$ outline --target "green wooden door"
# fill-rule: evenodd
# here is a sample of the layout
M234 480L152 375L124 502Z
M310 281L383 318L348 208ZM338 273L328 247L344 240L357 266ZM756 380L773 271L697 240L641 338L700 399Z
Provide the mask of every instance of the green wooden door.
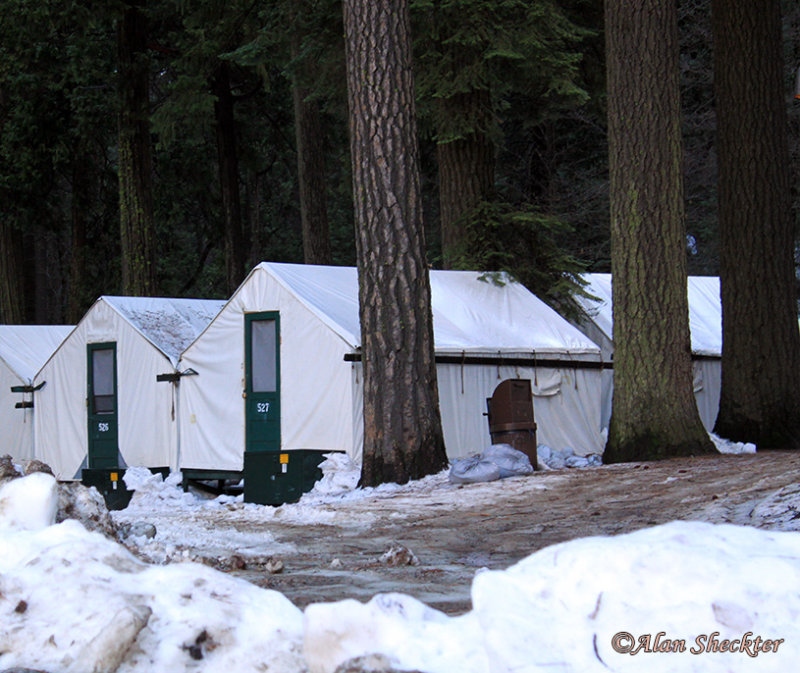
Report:
M246 452L280 451L281 446L280 405L280 333L278 312L245 314L245 384Z
M88 430L88 467L93 468L118 468L118 445L116 343L87 344Z

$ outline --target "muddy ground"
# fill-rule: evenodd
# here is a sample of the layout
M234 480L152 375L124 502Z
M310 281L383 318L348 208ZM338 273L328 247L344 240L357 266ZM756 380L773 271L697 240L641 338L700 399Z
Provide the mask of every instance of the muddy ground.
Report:
M707 457L546 472L490 484L482 484L365 499L331 506L336 509L337 523L322 525L273 522L245 524L239 519L230 525L264 526L278 543L285 543L287 551L278 554L285 569L276 575L249 568L232 572L256 584L282 592L301 608L312 602L353 598L364 601L379 592L396 591L409 594L447 613L459 614L471 609L469 591L472 578L479 568L502 569L546 546L583 536L620 534L678 519L740 524L784 530L800 529L800 487L800 453L769 452L756 455ZM406 546L418 558L418 564L393 566L380 559L393 542Z

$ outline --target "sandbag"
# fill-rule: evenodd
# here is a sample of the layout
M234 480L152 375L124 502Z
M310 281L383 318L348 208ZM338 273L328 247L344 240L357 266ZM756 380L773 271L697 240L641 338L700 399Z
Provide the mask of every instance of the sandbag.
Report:
M506 477L527 475L533 473L534 469L527 454L515 449L510 444L494 444L484 451L482 455L483 459L492 462L499 467L501 479Z
M487 482L514 476L518 476L532 474L534 470L527 455L507 444L497 444L491 446L482 453L471 457L453 461L448 478L450 483L461 484Z
M500 468L494 463L488 460L484 460L483 461L479 455L453 461L448 478L451 483L460 484L476 483L493 481L500 478Z

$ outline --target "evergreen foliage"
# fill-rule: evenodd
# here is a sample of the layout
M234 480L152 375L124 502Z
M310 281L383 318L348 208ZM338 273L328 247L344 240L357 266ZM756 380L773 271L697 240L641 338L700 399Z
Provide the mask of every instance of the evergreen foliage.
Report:
M147 0L149 40L158 287L164 295L227 297L222 226L223 216L214 131L214 97L209 80L223 61L232 68L241 207L248 266L264 260L303 261L291 89L299 81L322 109L328 214L334 264L355 263L341 9L339 0L273 0L259 4L246 0ZM608 174L602 6L593 0L411 0L420 127L421 179L429 259L441 263L436 146L481 130L489 136L496 152L491 211L482 203L474 212L490 219L472 222L469 230L499 228L498 242L517 226L523 239L547 238L563 255L537 254L570 276L574 259L593 271L609 271ZM99 294L121 292L117 165L115 57L117 2L0 0L0 217L19 245L23 271L1 281L10 286L0 295L20 298L24 322L59 322L78 319ZM679 5L687 218L689 269L692 273L718 273L718 258L710 22L708 0L687 0ZM795 185L800 168L800 106L788 96L800 57L800 12L795 1L783 0L787 101ZM502 247L495 251L458 261L518 268L516 276L541 293L540 284L563 281L556 273L529 277L518 269L534 265L528 259L511 260ZM488 109L457 108L458 97L469 91L487 92ZM793 191L794 222L798 223L798 193ZM292 40L299 36L299 49L292 53Z
M497 282L498 275L490 272L505 272L564 315L577 318L575 304L569 299L576 293L587 296L583 289L585 283L579 276L586 268L584 263L568 254L556 242L558 236L569 228L556 217L542 213L533 208L518 211L509 204L496 202L483 202L464 216L466 236L456 251L454 268L469 270L479 269L488 272L487 279Z

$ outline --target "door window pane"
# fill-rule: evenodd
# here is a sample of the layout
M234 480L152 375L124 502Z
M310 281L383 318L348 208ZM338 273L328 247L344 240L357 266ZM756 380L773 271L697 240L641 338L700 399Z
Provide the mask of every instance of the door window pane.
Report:
M251 324L251 379L253 392L275 392L277 388L276 325L275 320L253 320Z
M110 413L114 411L114 350L110 349L92 350L92 387L94 400L93 405L96 413Z

